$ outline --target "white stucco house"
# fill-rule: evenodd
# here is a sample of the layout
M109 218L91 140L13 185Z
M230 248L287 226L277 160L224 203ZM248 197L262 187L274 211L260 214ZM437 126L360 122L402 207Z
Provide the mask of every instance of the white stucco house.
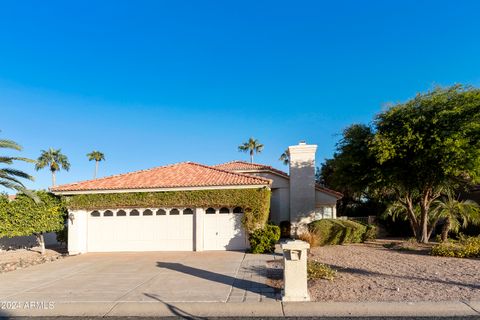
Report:
M237 161L211 166L190 162L186 162L123 174L58 186L50 190L57 195L70 196L85 194L125 193L134 192L171 192L191 190L222 190L271 188L270 220L277 224L288 221L297 226L322 218L336 218L336 202L342 195L337 192L320 186L315 183L315 159L316 145L301 144L289 147L290 165L290 175L282 171L266 165ZM69 210L68 232L68 249L70 254L91 252L130 251L191 251L214 250L245 250L249 245L242 225L243 209L239 206L221 207L212 204L202 207L171 206L167 207L118 207L113 205L93 210L81 209Z

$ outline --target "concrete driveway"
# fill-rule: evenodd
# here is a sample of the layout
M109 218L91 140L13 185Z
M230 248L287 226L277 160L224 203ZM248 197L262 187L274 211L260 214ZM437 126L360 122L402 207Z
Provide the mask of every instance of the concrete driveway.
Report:
M245 254L240 252L148 252L144 253L90 253L32 267L0 275L0 301L52 301L59 303L99 302L104 303L117 302L226 302L234 288L233 283L237 287L255 287L255 279L251 280L236 279Z

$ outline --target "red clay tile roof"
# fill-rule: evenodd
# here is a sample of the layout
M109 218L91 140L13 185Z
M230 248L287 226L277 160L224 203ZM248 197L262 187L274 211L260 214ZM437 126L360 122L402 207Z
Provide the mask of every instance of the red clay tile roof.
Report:
M338 198L339 199L343 197L343 194L340 192L324 187L317 183L315 187L316 187L317 190L322 191L326 193L330 194Z
M270 171L286 177L288 178L289 176L286 172L282 171L270 166L262 164L252 163L247 162L238 160L234 161L233 161L213 166L214 167L220 169L231 171Z
M285 172L270 166L261 164L245 162L246 161L237 160L233 161L213 166L213 167L225 170L236 172L241 172L245 173L252 172L262 172L269 171L280 175L285 177L289 179L289 175ZM343 194L334 190L324 187L316 183L316 189L332 195L338 198L342 198Z
M153 189L170 188L193 187L235 186L256 185L270 185L272 180L240 173L236 173L212 167L191 162L185 162L139 171L102 178L57 186L51 189L52 192L83 191L108 190L141 189Z

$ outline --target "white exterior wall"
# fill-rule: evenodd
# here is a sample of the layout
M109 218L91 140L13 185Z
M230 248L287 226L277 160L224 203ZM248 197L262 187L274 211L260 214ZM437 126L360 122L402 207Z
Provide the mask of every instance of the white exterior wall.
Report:
M87 211L83 210L69 210L68 229L68 248L69 254L78 254L87 252L87 215Z
M323 192L319 190L316 190L316 207L321 211L323 211L323 218L330 218L335 219L337 218L336 209L336 205L338 198L330 194ZM326 217L324 208L331 208L331 216L327 216Z
M338 199L334 196L327 193L323 192L319 190L316 190L315 199L317 204L323 205L336 206L336 204Z
M204 226L205 210L202 208L196 208L194 211L194 237L195 243L194 250L197 251L203 251L204 249Z
M289 179L285 177L280 175L267 172L260 172L256 173L252 172L245 172L245 173L265 178L272 180L271 192L270 220L277 224L283 221L290 221L290 184Z

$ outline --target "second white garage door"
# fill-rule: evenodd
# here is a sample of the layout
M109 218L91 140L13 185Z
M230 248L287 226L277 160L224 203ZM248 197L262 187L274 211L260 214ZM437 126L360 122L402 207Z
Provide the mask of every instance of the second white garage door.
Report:
M206 210L204 218L204 250L244 250L248 247L247 245L246 236L242 224L243 213L241 212L235 213L227 208L221 208L219 211L212 208Z

